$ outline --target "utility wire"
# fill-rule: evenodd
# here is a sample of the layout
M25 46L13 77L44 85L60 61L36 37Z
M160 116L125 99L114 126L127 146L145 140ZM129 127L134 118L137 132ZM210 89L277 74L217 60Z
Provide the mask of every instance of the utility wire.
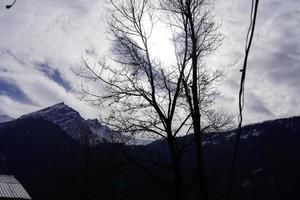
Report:
M6 4L6 9L10 9L16 2L16 0L14 0L11 4L7 5Z
M243 114L244 102L244 87L246 75L247 64L253 37L255 28L256 19L259 1L260 0L252 0L250 19L250 25L247 33L245 49L245 56L244 60L243 67L240 71L242 72L240 84L239 97L239 111L238 128L236 136L236 139L234 148L233 157L230 167L230 182L228 196L228 200L232 199L231 198L234 187L235 171L236 163L238 155L238 151L240 143L240 138L242 131Z

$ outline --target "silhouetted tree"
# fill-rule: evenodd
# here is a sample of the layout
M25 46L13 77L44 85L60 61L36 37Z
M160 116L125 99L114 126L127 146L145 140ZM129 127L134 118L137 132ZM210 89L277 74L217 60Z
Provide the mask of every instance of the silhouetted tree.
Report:
M218 131L230 124L232 117L225 114L225 113L214 110L213 105L216 93L215 84L223 74L219 71L212 71L207 68L205 64L205 58L217 49L221 41L221 36L218 32L219 25L215 23L213 19L210 0L161 0L163 10L167 12L168 20L169 24L177 31L177 35L175 42L175 47L177 50L177 63L180 68L185 68L188 73L184 73L184 77L182 82L187 103L192 118L193 130L197 159L197 167L199 190L201 199L207 199L207 187L205 169L203 158L202 141L203 134L206 133Z
M104 60L97 65L91 66L85 58L83 60L85 67L76 72L82 77L100 81L103 90L101 94L95 93L83 86L83 98L89 101L109 108L105 122L117 132L129 133L133 135L145 135L164 139L168 144L171 160L176 194L174 199L183 199L183 181L180 167L183 149L186 145L178 145L177 136L183 136L194 131L197 156L199 190L202 199L206 199L206 185L201 143L203 133L218 129L227 125L231 118L226 117L223 113L215 112L213 108L214 97L216 93L215 84L223 74L218 71L212 71L205 67L203 58L213 51L219 46L220 36L217 32L218 27L211 18L209 6L206 1L186 0L162 0L159 6L151 4L149 0L109 0L107 25L109 35L112 42L112 62ZM163 22L169 24L172 32L176 61L168 66L153 56L149 43L154 26L155 12L160 12L159 16L165 15Z

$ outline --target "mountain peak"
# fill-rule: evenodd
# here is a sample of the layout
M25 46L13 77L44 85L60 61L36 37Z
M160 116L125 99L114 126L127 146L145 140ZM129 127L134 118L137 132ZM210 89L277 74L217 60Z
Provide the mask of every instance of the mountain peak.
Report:
M104 126L96 119L92 120L87 120L83 119L79 113L75 110L67 105L63 102L61 102L38 111L21 116L19 119L29 119L27 118L36 119L43 119L51 122L57 125L63 129L69 136L78 141L81 141L83 136L82 133L84 132L88 137L91 142L96 144L104 139L109 137L110 130L108 127Z
M70 107L68 106L63 102L56 104L45 108L32 113L26 114L20 117L20 119L28 118L28 117L33 118L48 117L52 117L50 116L56 115L60 113L62 113L66 114L71 112L72 113L78 113L79 116L79 113Z
M43 109L38 111L21 116L19 119L25 119L29 118L36 119L40 118L51 122L59 126L65 131L74 139L76 140L80 140L80 133L83 129L87 130L88 128L85 123L85 121L80 115L77 111L67 105L63 102L62 102Z
M89 144L94 145L102 141L114 141L112 142L124 141L122 140L125 136L121 133L114 133L112 138L112 133L109 127L101 124L98 120L94 119L90 119L86 120L82 118L80 114L75 110L67 105L63 102L61 102L38 111L27 114L20 117L19 119L43 119L51 122L57 125L61 128L72 138L78 141L82 141L86 136L89 140ZM135 144L136 142L127 143L130 144ZM84 133L85 135L81 135Z

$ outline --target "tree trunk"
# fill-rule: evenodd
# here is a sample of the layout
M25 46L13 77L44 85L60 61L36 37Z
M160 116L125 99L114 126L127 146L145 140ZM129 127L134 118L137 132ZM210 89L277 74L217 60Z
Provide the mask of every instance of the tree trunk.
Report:
M199 195L201 199L202 200L206 200L208 199L206 177L205 173L205 169L203 159L202 140L201 121L201 117L199 101L199 96L198 73L198 67L197 42L198 44L197 37L195 32L194 21L191 12L191 10L189 10L188 17L190 26L192 45L192 52L191 56L192 60L192 96L193 104L192 113L194 132L195 141L197 169L197 174L199 190Z
M172 164L174 180L175 188L175 200L184 200L183 193L183 188L181 172L180 161L180 156L178 153L178 151L176 145L175 137L173 136L171 136L168 140L168 144L170 152Z
M201 132L197 132L200 130L200 126L195 125L197 126L194 128L195 134L194 132L195 142L196 153L197 171L197 176L198 180L197 184L198 184L199 195L201 200L207 200L208 198L207 184L207 180L203 158L202 139L202 137Z

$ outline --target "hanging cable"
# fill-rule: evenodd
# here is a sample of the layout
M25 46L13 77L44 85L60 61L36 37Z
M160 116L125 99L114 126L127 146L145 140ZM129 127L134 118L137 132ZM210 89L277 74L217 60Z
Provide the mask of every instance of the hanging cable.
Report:
M10 9L16 2L16 0L14 0L11 4L7 5L6 4L6 9Z
M244 102L244 88L248 58L251 46L255 28L256 19L258 7L259 0L252 0L250 19L250 25L247 34L246 38L245 53L243 67L240 71L242 72L240 84L239 97L239 110L238 127L234 149L232 161L230 167L230 182L228 196L228 200L232 199L231 198L234 187L234 182L235 176L234 178L235 173L234 173L236 165L236 163L238 155L238 151L240 142L240 138L242 131L243 114Z

